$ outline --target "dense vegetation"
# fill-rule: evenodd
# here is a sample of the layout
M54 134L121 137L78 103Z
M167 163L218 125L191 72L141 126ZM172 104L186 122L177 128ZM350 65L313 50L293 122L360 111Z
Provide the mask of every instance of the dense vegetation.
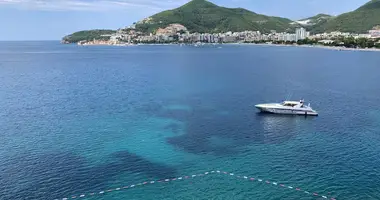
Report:
M159 27L163 28L172 23L178 23L184 25L191 32L197 32L202 33L206 32L211 33L219 32L238 31L252 30L264 32L270 32L270 30L285 31L292 31L293 26L289 24L293 21L285 18L267 16L258 14L242 8L227 8L218 6L205 0L193 0L188 3L178 8L161 12L150 17L152 21L148 23L138 23L136 27L139 30L143 32L153 32Z
M68 43L74 43L85 40L89 41L94 39L99 40L109 40L110 37L108 36L104 36L102 35L107 35L115 33L117 31L111 30L85 30L87 31L82 31L76 32L70 35L66 36L62 39L63 42Z
M380 48L380 43L377 43L378 41L371 39L363 38L359 38L355 39L354 37L340 37L333 40L333 42L324 44L322 45L326 46L334 46L338 47L355 48ZM300 45L314 45L319 44L317 40L307 39L303 40L301 40L297 41L297 44Z
M360 49L369 48L380 48L380 39L375 40L375 39L362 38L346 37L337 37L332 40L332 42L328 43L322 43L316 39L309 39L307 38L303 40L293 41L270 41L266 40L246 41L241 41L239 42L248 43L262 44L269 43L274 44L297 45L318 45L335 47L350 48L362 48ZM193 44L193 42L191 41L179 41L177 36L177 38L173 37L171 41L168 40L164 41L154 41L156 40L139 42L138 41L134 41L135 43L158 44L164 44L168 43L175 44ZM203 43L209 43L206 41L200 41ZM221 41L220 41L217 43L226 43ZM232 43L236 42L235 40L234 42L230 42Z
M345 13L336 17L332 18L324 23L319 24L312 28L312 32L320 33L321 32L342 31L342 32L365 33L376 25L380 25L380 0L371 0L371 1L362 6L356 10L351 12Z
M350 48L363 48L361 49L368 48L379 48L380 50L380 45L379 40L376 40L364 38L358 38L356 39L352 37L347 38L339 37L341 38L336 38L330 43L321 43L314 39L307 39L295 41L272 41L269 43L275 44L296 45L318 45L335 47ZM262 44L267 43L270 41L260 40L259 41L245 42L246 43L251 43Z

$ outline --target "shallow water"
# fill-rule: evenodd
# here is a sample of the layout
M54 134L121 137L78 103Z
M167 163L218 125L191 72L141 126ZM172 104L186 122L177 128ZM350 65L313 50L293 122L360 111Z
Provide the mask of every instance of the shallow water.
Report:
M1 42L0 47L0 161L0 199L59 199L86 194L86 199L308 199L324 199L306 193L256 181L249 182L234 177L239 174L289 185L337 199L380 199L380 156L380 108L380 86L378 77L380 57L378 52L356 52L306 48L226 45L221 48L210 46L200 48L185 46L81 47L73 45L61 45L55 42ZM287 98L297 100L304 97L319 113L320 117L286 116L258 114L253 105L260 103L281 101ZM208 172L214 170L233 172L234 176L214 174L178 181L146 185L90 197L87 194L147 181L177 177Z

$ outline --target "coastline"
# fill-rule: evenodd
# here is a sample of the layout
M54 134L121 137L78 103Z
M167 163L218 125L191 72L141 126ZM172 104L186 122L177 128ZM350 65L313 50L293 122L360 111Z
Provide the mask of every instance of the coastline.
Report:
M338 47L332 46L314 45L296 45L278 44L267 44L263 43L259 44L251 43L229 43L229 45L250 45L261 46L286 47L292 47L311 48L319 48L332 50L341 51L365 51L376 52L380 52L380 49L376 48L352 48ZM224 43L223 45L225 45Z
M93 43L89 44L76 44L74 45L81 46L126 46L124 47L129 46L154 46L152 45L157 46L167 46L172 45L170 46L180 45L178 44L173 44L175 43L169 44L171 43L165 44L158 44L160 43L154 44L149 44L139 43L135 44L131 43L108 43L110 44L102 43Z
M291 47L312 48L318 48L331 50L340 51L357 51L376 52L380 52L380 49L376 48L355 48L337 47L333 46L313 45L303 45L285 44L281 44L255 43L221 43L223 44L217 43L207 43L195 44L197 43L191 44L178 44L174 43L160 44L153 44L155 43L150 44L140 43L134 44L124 43L126 44L120 43L117 44L113 43L105 43L101 42L103 43L93 43L81 44L77 44L77 46L178 46L176 45L181 46L181 45L188 46L193 46L214 45L250 45L257 46L278 47Z

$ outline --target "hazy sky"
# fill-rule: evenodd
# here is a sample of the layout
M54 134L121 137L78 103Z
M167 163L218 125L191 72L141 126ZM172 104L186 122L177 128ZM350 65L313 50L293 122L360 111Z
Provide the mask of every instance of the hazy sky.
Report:
M187 0L0 0L0 40L58 40L67 34L80 30L100 28L115 29L129 25L133 22L163 10L177 7L189 1ZM214 3L228 7L241 7L246 8L257 13L286 17L292 19L300 19L320 13L325 13L334 15L353 10L370 0L210 0Z

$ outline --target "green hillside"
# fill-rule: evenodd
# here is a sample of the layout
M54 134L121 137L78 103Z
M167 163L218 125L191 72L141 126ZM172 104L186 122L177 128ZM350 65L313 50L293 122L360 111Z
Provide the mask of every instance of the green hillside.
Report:
M339 31L346 32L361 33L365 33L373 27L380 24L380 0L372 0L356 10L351 12L345 13L336 17L332 18L325 23L322 23L312 29L312 32L324 32Z
M104 39L102 40L107 40L111 37L103 35L107 35L115 33L117 31L111 30L87 30L83 31L79 31L64 37L62 40L63 43L76 43L80 41L87 40L87 41L95 39L99 40Z
M292 21L286 18L274 17L258 14L242 8L227 8L218 6L206 0L193 0L188 3L178 8L161 12L150 17L148 21L137 23L136 28L141 31L146 32L153 32L159 27L163 28L172 23L178 23L184 25L191 32L207 32L211 33L218 32L236 31L255 30L263 32L268 32L272 30L282 31L291 30L292 26L290 24Z

